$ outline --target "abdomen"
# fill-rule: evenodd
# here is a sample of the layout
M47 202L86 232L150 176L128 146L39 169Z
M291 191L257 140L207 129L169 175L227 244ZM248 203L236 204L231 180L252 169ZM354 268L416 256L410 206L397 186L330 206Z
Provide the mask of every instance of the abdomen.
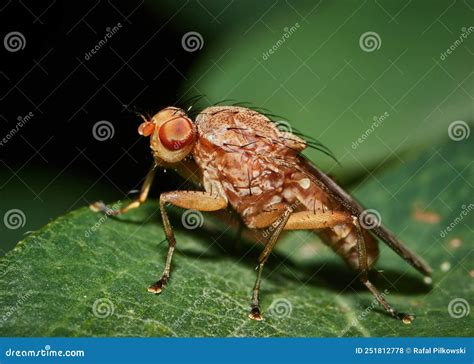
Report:
M357 270L359 267L359 263L357 241L357 233L355 225L341 224L331 228L321 230L318 234L326 245L332 248L333 251L343 258L350 267ZM364 230L362 231L365 244L368 264L369 268L375 264L379 254L378 242L371 234Z
M332 199L323 191L317 185L308 175L302 172L297 172L292 174L286 181L283 195L288 203L292 203L297 200L303 205L305 210L311 211L314 213L332 211L344 211L344 207ZM330 228L322 229L317 231L323 242L345 260L348 265L355 269L359 267L357 240L357 228L351 224L342 223ZM369 232L362 230L363 237L365 242L367 258L369 267L375 263L379 255L378 242Z

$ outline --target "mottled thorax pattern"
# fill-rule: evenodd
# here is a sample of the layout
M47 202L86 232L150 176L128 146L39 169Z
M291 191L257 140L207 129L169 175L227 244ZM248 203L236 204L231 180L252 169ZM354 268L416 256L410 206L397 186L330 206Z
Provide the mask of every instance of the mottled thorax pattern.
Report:
M238 108L221 108L216 107L206 109L198 116L197 121L199 139L193 152L194 157L203 170L204 185L212 189L221 188L232 206L242 217L246 223L251 225L252 216L264 211L269 211L273 209L283 209L285 205L283 194L286 180L292 173L288 166L278 162L278 158L287 162L295 161L297 153L294 149L288 147L286 140L281 138L281 132L263 115L248 109ZM300 139L294 139L292 143L298 142L304 144Z

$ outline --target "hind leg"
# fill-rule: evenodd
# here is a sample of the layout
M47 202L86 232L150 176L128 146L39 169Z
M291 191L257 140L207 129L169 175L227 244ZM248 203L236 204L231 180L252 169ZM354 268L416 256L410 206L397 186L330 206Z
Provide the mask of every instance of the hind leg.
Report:
M319 212L315 214L309 211L292 213L285 226L285 230L319 229L326 228L333 228L339 225L349 224L355 227L356 235L357 262L351 261L349 255L340 254L349 264L357 269L360 274L360 279L362 282L391 316L401 320L406 324L412 323L414 317L412 314L400 313L392 307L369 279L368 276L369 267L367 249L363 231L359 223L358 218L344 211ZM374 261L376 256L371 256ZM346 242L343 240L343 246Z
M280 235L283 230L290 230L313 229L329 227L339 223L350 222L352 217L344 212L324 212L316 214L307 211L291 213L291 209L285 209L282 211L264 212L258 215L254 218L253 223L256 228L266 228L271 231L270 237L258 259L257 276L252 293L251 310L248 318L259 321L263 319L260 309L260 302L259 297L263 268L277 242Z
M414 316L410 314L398 312L386 301L384 297L380 292L368 278L368 273L369 269L367 255L366 246L362 231L357 217L353 216L353 223L357 230L357 240L358 266L358 270L360 274L360 280L368 289L372 293L376 299L384 308L390 315L400 320L406 324L410 324L414 320Z

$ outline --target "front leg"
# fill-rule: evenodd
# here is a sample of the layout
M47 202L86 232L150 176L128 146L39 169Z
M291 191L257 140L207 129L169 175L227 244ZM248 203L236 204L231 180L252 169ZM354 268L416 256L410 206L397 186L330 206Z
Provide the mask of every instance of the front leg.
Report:
M267 227L271 225L273 226L275 230L271 233L270 237L258 259L257 276L252 292L251 305L251 310L248 317L253 320L261 321L263 318L260 309L260 299L259 299L262 274L264 266L278 239L281 233L288 221L291 215L290 209L285 209L280 214L276 221L273 221L273 225L268 222L268 216L274 214L264 212L256 217L256 221L260 224L264 221L268 223Z
M144 181L142 185L139 197L126 206L117 210L113 210L108 207L101 201L95 202L88 207L95 212L103 212L109 215L113 215L114 216L126 213L127 212L132 209L138 208L142 204L145 202L148 197L149 192L156 173L156 167L157 166L153 165L146 176Z
M171 263L176 242L165 205L169 203L176 206L187 209L192 209L202 211L215 211L227 208L227 200L220 196L213 196L207 192L193 191L175 191L161 194L160 199L160 210L165 234L168 241L168 251L164 270L160 279L148 288L148 291L152 293L159 294L167 283L169 279L171 268Z

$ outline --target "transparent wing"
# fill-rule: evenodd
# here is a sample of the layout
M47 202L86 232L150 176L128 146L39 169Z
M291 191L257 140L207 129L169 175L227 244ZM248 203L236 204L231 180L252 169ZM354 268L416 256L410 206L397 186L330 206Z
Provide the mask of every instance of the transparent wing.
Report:
M324 173L317 168L309 159L304 156L298 156L302 170L306 174L325 191L355 216L359 217L364 210L363 206L354 198L342 189L340 186ZM421 258L419 257L395 237L393 233L381 224L369 230L371 232L383 241L394 251L417 270L426 275L430 275L432 271L431 267Z

